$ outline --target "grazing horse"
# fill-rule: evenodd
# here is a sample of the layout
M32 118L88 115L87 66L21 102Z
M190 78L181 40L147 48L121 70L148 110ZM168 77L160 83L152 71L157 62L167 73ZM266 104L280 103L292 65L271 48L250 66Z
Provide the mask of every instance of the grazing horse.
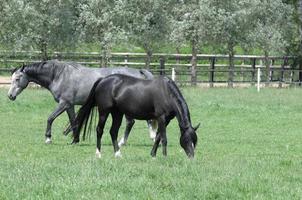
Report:
M76 63L65 63L54 60L41 62L30 64L14 70L12 74L12 82L8 94L9 100L15 100L18 95L26 88L29 82L33 82L49 90L58 104L57 108L53 112L49 117L47 121L46 135L46 143L51 143L51 127L54 120L62 113L66 111L68 115L70 123L74 125L75 113L74 105L82 105L86 100L93 85L100 77L104 77L113 74L120 73L139 78L152 79L153 75L148 71L124 67L114 68L88 68ZM130 131L135 121L127 116L126 115L127 123L125 134L125 138L128 137ZM72 143L77 143L80 138L74 138ZM66 134L71 130L69 129L64 133Z
M84 127L83 139L85 139L86 131L90 129L89 117L94 106L98 106L99 119L96 131L97 133L97 144L96 153L97 157L101 157L101 140L105 124L109 114L112 116L112 124L110 132L116 158L121 155L117 141L118 131L122 122L122 118L124 114L134 119L145 120L149 120L153 119L157 120L158 126L157 134L155 140L151 153L152 157L156 156L156 152L160 141L162 142L163 151L163 155L167 155L166 145L167 147L166 128L172 118L173 119L176 115L181 133L180 140L180 144L189 158L193 158L197 140L196 131L199 125L193 129L191 122L189 110L185 100L175 83L170 79L166 77L160 77L156 79L148 80L139 79L125 75L115 74L97 80L92 88L85 104L80 109L77 115L76 120L77 125L76 132L79 136L81 130Z

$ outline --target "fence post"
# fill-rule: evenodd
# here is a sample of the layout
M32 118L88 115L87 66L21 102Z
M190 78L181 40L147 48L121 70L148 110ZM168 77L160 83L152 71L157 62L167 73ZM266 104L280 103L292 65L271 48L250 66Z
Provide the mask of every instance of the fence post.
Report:
M252 61L252 72L251 70L252 76L252 86L254 86L256 81L255 77L256 71L256 58L252 58L251 63Z
M290 66L291 71L290 78L290 83L291 85L294 81L294 77L295 71L294 72L295 68L295 59L293 59L293 62Z
M271 61L271 65L270 78L270 82L273 82L274 80L274 71L275 59L272 59Z
M197 52L196 41L193 40L192 43L192 51L191 66L191 85L194 86L196 85L197 79L196 75L197 61Z
M124 64L125 62L125 67L128 67L128 63L129 55L126 55L125 57Z
M231 54L229 56L229 73L228 82L228 86L229 88L233 88L234 76L234 58L233 56L235 55Z
M288 62L288 58L286 57L284 57L284 60L282 65L281 66L281 70L280 74L279 83L278 87L281 88L282 88L282 83L284 80L284 76L285 64L286 66Z
M160 57L160 75L165 75L165 61L164 57Z
M299 86L301 86L302 80L302 60L300 57L299 59Z
M54 55L54 59L59 60L60 61L62 57L60 53L59 52L55 52Z
M211 61L210 66L209 81L210 85L209 83L210 87L212 87L214 86L214 80L215 66L216 59L215 57L211 57L210 60Z
M261 74L260 67L258 67L257 72L257 91L260 92L260 88Z
M172 68L172 75L171 76L173 81L175 81L175 76L176 78L175 73L175 68Z

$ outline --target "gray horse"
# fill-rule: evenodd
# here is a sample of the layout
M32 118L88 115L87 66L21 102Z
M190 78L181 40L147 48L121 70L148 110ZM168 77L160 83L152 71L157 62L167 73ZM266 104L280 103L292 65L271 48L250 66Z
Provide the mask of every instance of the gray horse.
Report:
M74 126L75 112L75 105L81 105L85 102L94 83L98 79L113 74L122 74L134 77L146 79L153 79L153 75L148 71L124 67L112 68L89 68L73 62L67 63L52 60L48 61L35 63L15 69L12 74L12 82L8 94L9 100L15 100L18 95L28 86L29 82L33 82L49 90L58 104L57 108L52 113L47 120L46 137L45 143L51 143L51 127L54 120L61 114L66 111L68 115L70 123ZM127 123L125 133L120 143L120 146L125 143L132 127L134 123L133 119L126 117ZM150 137L154 139L155 137L155 131L151 128L152 124L149 123ZM73 143L79 143L79 138L74 138ZM67 134L69 130L67 130L63 133ZM73 128L73 133L76 133Z

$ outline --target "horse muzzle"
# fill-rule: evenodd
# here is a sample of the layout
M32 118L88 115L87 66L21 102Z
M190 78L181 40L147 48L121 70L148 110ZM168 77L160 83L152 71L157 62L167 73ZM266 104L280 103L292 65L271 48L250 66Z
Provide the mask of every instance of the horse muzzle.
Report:
M12 101L14 101L16 98L16 96L10 94L9 96L8 94L8 98Z

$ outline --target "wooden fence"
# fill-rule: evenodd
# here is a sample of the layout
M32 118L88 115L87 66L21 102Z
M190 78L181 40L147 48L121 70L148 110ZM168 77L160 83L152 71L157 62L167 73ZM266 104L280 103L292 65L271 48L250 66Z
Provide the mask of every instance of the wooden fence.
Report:
M285 84L296 84L301 85L302 79L302 68L296 57L270 56L267 61L264 56L238 55L234 57L235 68L229 68L228 55L207 55L201 54L197 55L197 63L196 70L192 70L192 66L191 62L192 54L168 54L154 53L152 57L149 70L155 74L164 74L171 76L174 69L176 82L182 84L205 84L211 87L223 83L229 83L229 85L246 83L254 85L257 81L257 70L259 67L261 74L261 82L267 85L276 84L281 87ZM0 72L8 71L12 68L23 64L41 61L41 52L37 51L20 51L16 52L6 51L0 51ZM49 54L50 59L56 59L64 61L74 61L87 66L95 67L99 67L102 59L99 53L95 52L84 53L82 52L53 52ZM120 66L139 68L145 68L146 53L112 53L109 60L109 67ZM269 63L269 67L265 67L265 60Z

